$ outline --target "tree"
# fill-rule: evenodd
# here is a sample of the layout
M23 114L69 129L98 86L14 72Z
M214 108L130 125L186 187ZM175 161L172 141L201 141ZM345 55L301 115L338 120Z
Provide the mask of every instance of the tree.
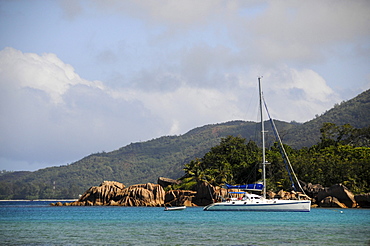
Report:
M193 181L206 181L214 185L220 185L226 183L240 184L245 183L248 176L251 177L251 173L255 168L256 164L260 162L258 155L259 150L256 144L251 141L247 144L245 139L240 137L229 136L225 138L222 138L220 144L214 147L207 153L206 153L202 159L198 159L185 165L185 175L182 180L190 177L194 177ZM251 178L251 182L255 181L256 176Z

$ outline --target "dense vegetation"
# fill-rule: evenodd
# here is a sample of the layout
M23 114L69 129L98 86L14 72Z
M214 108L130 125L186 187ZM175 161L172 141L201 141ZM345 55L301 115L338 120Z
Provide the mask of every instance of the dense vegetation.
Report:
M323 124L330 122L340 126L347 124L359 129L367 127L370 125L370 90L367 90L356 97L348 101L337 104L331 109L326 112L320 116L317 115L316 118L303 124L298 125L294 128L289 131L287 135L287 139L284 139L284 143L288 144L294 148L309 147L319 142L321 136L319 132ZM278 126L280 133L282 132Z
M326 123L321 130L322 137L319 143L309 148L304 147L299 150L295 150L286 145L284 147L288 154L290 160L298 176L305 182L319 183L325 186L331 186L332 184L343 183L355 193L363 193L370 192L370 127L359 130L351 127L350 125L338 126L334 124ZM195 159L185 165L185 174L182 179L183 183L173 188L192 189L198 182L206 181L216 186L222 185L226 183L233 184L240 184L253 183L261 179L261 174L260 163L262 162L261 151L253 140L246 143L246 139L231 136L222 139L220 144L214 147L200 159ZM267 180L268 188L277 191L280 189L291 190L292 186L277 142L266 151L267 160L272 164L267 166Z
M217 148L230 136L238 136L237 143L242 144L239 138L249 140L242 146L244 155L239 163L230 162L231 171L222 166L219 172L232 172L232 177L229 173L221 177L206 178L218 183L226 180L232 183L244 183L243 177L250 176L250 181L259 179L258 164L255 168L255 163L260 163L259 134L259 124L254 122L234 121L225 123L205 126L194 129L181 136L167 136L145 142L134 143L108 153L103 152L90 155L74 163L58 167L51 167L32 172L11 172L1 171L0 176L0 199L76 198L91 186L96 185L105 180L113 180L121 182L127 185L150 182L156 182L160 176L176 179L188 175L190 166L203 161L219 163L228 161L210 153L212 147ZM368 162L362 160L368 159L370 110L370 89L350 101L341 103L321 116L303 124L278 121L275 122L289 153L291 161L302 180L307 182L320 183L327 186L339 182L345 183L352 189L362 191L367 189L369 183L366 177L370 177ZM280 168L282 161L274 144L275 140L271 128L266 127L267 133L268 160L273 163L269 169L270 174ZM274 179L270 178L271 187L286 186L283 172ZM209 168L216 174L215 168ZM323 124L330 121L334 124ZM351 124L354 128L350 127L347 123ZM341 171L335 169L339 167Z

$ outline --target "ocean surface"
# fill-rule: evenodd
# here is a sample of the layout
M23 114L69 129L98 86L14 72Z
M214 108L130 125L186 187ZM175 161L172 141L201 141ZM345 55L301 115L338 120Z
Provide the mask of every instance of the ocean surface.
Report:
M298 213L280 212L229 212L203 211L201 207L189 207L181 211L166 211L162 208L140 207L55 207L49 206L50 201L0 201L0 245L370 245L370 209L327 209L319 208L313 209L309 212Z

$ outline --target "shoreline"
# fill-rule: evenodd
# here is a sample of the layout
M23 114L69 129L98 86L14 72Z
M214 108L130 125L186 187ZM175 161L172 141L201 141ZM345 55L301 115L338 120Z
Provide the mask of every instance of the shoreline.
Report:
M45 199L29 200L25 200L20 199L16 200L0 200L0 202L35 202L39 201L43 202L71 202L78 201L78 199ZM353 209L351 210L356 210L360 209L361 210L365 209L370 210L370 208L368 207L360 207L350 208L332 207L327 207L325 206L321 207L311 206L311 209L323 209L339 211L340 210L348 210ZM145 206L131 206L134 207L147 207ZM130 206L121 206L124 207L132 207ZM196 207L204 207L202 206L193 206ZM103 206L107 206L109 205L105 205ZM98 205L95 206L98 207Z

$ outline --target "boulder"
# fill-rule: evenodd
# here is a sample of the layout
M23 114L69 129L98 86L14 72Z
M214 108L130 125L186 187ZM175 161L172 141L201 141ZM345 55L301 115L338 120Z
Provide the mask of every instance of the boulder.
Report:
M122 195L123 197L117 202L120 204L124 206L153 206L154 204L153 199L154 201L154 197L151 191L141 187L129 187L129 188L125 190L124 194Z
M355 195L355 200L357 203L359 207L364 208L370 208L370 193L366 193L366 194Z
M165 206L194 206L194 204L192 202L193 198L196 194L197 192L189 190L171 190L167 192L166 193L164 202Z
M85 204L82 204L82 203L78 201L74 201L74 202L69 203L69 206L82 206Z
M51 206L63 206L63 203L59 202L55 203L50 203Z
M267 194L268 198L270 199L274 199L277 194L272 191L268 191Z
M347 206L343 203L342 203L335 197L330 196L326 197L322 200L320 202L320 207L330 207L343 208L347 208Z
M121 183L114 181L105 181L100 184L100 186L94 186L90 188L82 195L78 201L78 202L88 206L93 205L105 205L109 204L110 200L115 199L115 198L120 196L125 188L125 186Z
M291 195L290 193L283 190L280 190L277 194L277 195L279 198L280 199L285 200L289 200L291 199Z
M148 184L140 184L131 186L124 190L122 194L122 198L117 202L123 206L163 206L164 200L165 192L162 187L158 184L146 183Z
M315 203L316 203L318 193L322 191L324 191L328 188L323 187L321 184L314 184L310 183L306 184L302 182L300 182L304 184L303 187L303 189L308 196L312 198L314 204Z
M176 185L181 183L181 181L176 180L168 178L160 177L159 177L157 181L157 183L163 187L164 188L170 185Z
M120 206L119 202L112 200L111 200L108 205L111 206Z
M193 199L193 203L197 205L198 206L205 206L212 203L213 202L217 201L221 201L221 198L227 196L227 190L223 188L219 187L215 187L207 182L203 182L199 184L198 184L195 189L196 190L196 194L194 198Z
M105 181L98 186L90 188L81 196L79 200L68 204L71 206L102 206L106 205L115 206L163 206L165 193L162 187L158 184L153 184L151 183L134 185L126 188L124 184L114 181Z
M334 197L338 200L338 202L348 208L353 208L357 206L357 203L353 194L353 193L348 190L348 188L341 184L337 184L330 187L320 191L317 196L316 201L317 204L320 204L322 200L329 196Z
M293 200L297 199L296 197L296 193L294 192L292 192L281 190L277 193L278 198L279 196L280 198L278 199L285 200Z
M288 200L312 200L309 196L301 192L291 191L290 192L288 191L281 190L276 194L271 191L267 193L267 194L270 199L277 198L275 199Z

